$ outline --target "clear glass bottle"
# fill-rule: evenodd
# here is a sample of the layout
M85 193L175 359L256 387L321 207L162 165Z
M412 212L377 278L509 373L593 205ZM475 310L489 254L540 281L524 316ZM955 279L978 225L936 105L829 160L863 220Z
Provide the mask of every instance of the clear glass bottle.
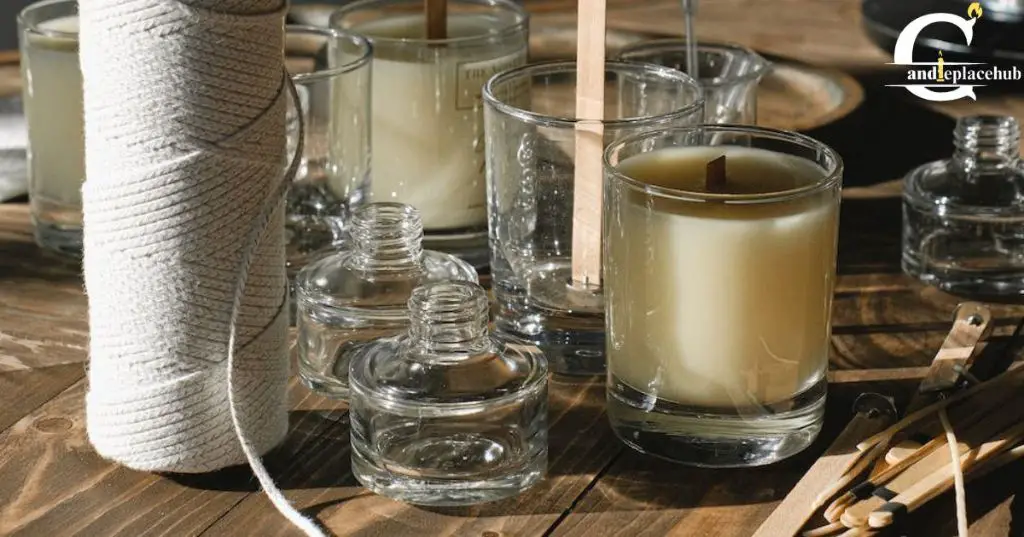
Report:
M904 180L902 265L904 272L948 292L969 296L1012 297L1024 294L1024 171L1019 154L1020 128L1016 118L1001 116L973 116L959 119L954 132L955 151L951 159L925 164L912 171Z
M522 493L544 476L547 462L547 361L539 348L494 338L488 331L488 302L484 290L474 283L446 282L417 287L409 302L411 324L406 334L369 343L352 359L350 412L352 437L352 473L370 491L412 504L442 506L473 504L498 500Z
M349 358L353 351L369 340L399 334L409 326L408 300L415 288L428 282L454 280L478 282L477 272L468 264L453 255L422 249L423 227L418 211L407 205L396 203L373 203L359 208L353 214L350 225L350 242L348 248L315 261L300 271L296 279L297 325L297 346L300 378L307 387L324 396L341 399L347 399Z

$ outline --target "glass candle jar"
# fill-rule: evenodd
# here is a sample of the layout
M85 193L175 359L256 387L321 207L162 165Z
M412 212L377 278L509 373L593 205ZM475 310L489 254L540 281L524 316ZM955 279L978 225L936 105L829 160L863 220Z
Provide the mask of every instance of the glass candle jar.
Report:
M364 200L369 183L370 157L370 70L371 46L365 38L334 29L288 25L285 36L286 65L296 87L300 103L287 109L288 154L293 155L297 143L299 112L303 121L303 150L294 182L288 193L286 226L287 238L287 260L290 278L314 257L342 239L350 211Z
M705 94L705 123L757 124L757 86L761 79L770 71L771 64L753 50L736 44L722 43L697 42L698 80ZM686 41L682 39L666 39L642 42L623 48L618 57L623 60L659 64L689 73Z
M85 177L82 79L78 53L78 8L75 0L48 0L30 5L21 12L18 19L23 87L23 101L28 133L28 179L30 206L36 242L43 248L72 256L80 256L82 251L82 210L81 189Z
M832 296L834 286L842 164L836 151L804 135L743 126L701 126L692 128L659 130L624 139L608 148L606 155L604 262L608 369L608 416L618 437L638 450L692 465L718 467L763 465L793 455L809 445L820 431L824 414Z
M533 343L546 351L554 372L579 375L598 374L604 372L604 303L600 288L582 288L571 285L575 135L576 130L575 101L576 63L567 61L525 66L501 73L490 80L484 89L492 283L496 303L495 322L499 332ZM607 62L603 130L605 144L626 135L662 127L699 123L703 116L703 100L699 86L684 73L661 66L621 62Z
M371 198L375 201L401 202L416 207L422 215L427 247L456 254L478 267L487 266L487 216L484 168L484 135L480 95L482 86L492 74L526 63L528 44L528 18L523 8L506 0L448 0L447 5L447 30L444 38L427 38L423 0L359 0L343 7L331 18L331 25L367 36L374 46L373 70L372 137L373 152Z

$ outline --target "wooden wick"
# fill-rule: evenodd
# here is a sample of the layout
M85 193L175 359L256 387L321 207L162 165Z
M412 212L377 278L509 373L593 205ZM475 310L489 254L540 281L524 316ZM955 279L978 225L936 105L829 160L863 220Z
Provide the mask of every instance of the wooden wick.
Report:
M606 9L605 0L580 0L578 15L576 106L574 188L572 242L572 280L576 287L597 287L601 285L601 246L603 170L602 166L605 69L605 37Z
M426 37L430 40L438 40L447 38L447 0L424 0L424 6L426 17Z
M706 168L706 181L705 185L708 193L724 193L727 187L726 164L726 156L723 155L707 163Z

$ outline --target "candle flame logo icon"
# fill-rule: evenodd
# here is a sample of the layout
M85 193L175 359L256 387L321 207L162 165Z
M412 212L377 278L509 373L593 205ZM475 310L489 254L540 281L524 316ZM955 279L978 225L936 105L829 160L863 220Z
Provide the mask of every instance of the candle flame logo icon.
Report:
M969 5L966 18L952 13L933 13L924 15L910 22L898 36L891 65L907 66L906 84L889 84L890 87L902 87L919 98L935 102L953 101L965 98L977 100L975 88L989 85L979 82L1020 80L1024 74L1018 67L1002 68L994 65L972 62L947 61L940 50L936 62L914 62L913 49L921 33L930 26L936 24L951 24L957 27L963 35L965 44L970 46L974 38L975 26L984 14L980 2L974 2Z

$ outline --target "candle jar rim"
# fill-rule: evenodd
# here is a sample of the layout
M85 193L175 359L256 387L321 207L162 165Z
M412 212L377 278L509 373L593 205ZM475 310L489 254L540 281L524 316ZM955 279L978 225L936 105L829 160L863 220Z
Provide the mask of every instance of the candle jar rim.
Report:
M572 60L555 60L528 64L497 73L486 82L482 91L482 99L486 104L503 113L528 124L555 127L572 128L581 123L591 123L595 121L565 116L555 116L521 108L507 103L496 96L498 86L520 77L533 77L547 75L573 75L573 82L577 71L577 62ZM649 63L618 61L606 61L605 66L605 74L619 72L640 72L669 80L674 80L694 92L695 98L691 104L667 113L612 119L603 119L598 122L606 127L613 128L628 127L632 128L645 127L656 128L660 125L671 124L680 118L691 116L705 106L705 94L699 83L688 75L676 69Z
M699 82L704 86L711 87L720 87L755 81L763 77L772 68L772 62L765 58L755 50L737 43L724 41L698 40L696 44L698 51L723 51L739 53L752 59L755 63L755 68L749 72L738 76L726 77L700 78ZM651 62L643 57L652 53L660 53L677 51L685 53L687 44L685 39L675 38L661 38L659 39L641 41L625 47L616 55L616 59L634 62Z
M297 34L311 34L323 37L338 42L346 42L354 46L360 51L355 59L338 66L322 69L307 73L290 74L293 82L302 84L318 81L354 71L370 63L372 55L372 43L364 36L351 32L335 28L330 28L305 25L291 25L285 25L285 36Z
M41 9L54 7L61 5L69 5L76 16L78 13L78 0L42 0L33 3L23 8L17 15L17 24L22 30L45 36L77 40L79 36L79 32L72 32L50 29L42 29L37 26L52 19L56 17L52 17L41 19L36 19L33 15ZM62 16L67 16L73 14L70 12Z
M653 197L698 203L711 202L739 205L777 203L804 197L836 187L841 185L844 166L841 156L831 147L811 137L791 131L739 124L702 124L692 126L668 128L644 132L624 137L610 144L605 150L603 161L606 177L610 180L621 182L634 190ZM628 146L671 136L706 135L715 133L730 134L745 134L803 147L825 157L829 163L822 178L814 183L797 188L752 194L712 193L658 186L638 180L619 171L619 152ZM713 145L703 144L689 147L716 147ZM718 147L745 147L723 144Z
M448 0L450 6L454 4L474 5L505 10L514 15L513 21L509 24L487 32L469 36L438 39L420 38L400 38L372 36L368 38L371 43L377 43L391 47L458 46L479 44L502 39L526 30L529 23L529 14L519 5L509 0ZM422 0L356 0L335 10L330 17L328 25L331 27L352 30L343 26L343 20L353 14L381 4L400 4L423 5Z

